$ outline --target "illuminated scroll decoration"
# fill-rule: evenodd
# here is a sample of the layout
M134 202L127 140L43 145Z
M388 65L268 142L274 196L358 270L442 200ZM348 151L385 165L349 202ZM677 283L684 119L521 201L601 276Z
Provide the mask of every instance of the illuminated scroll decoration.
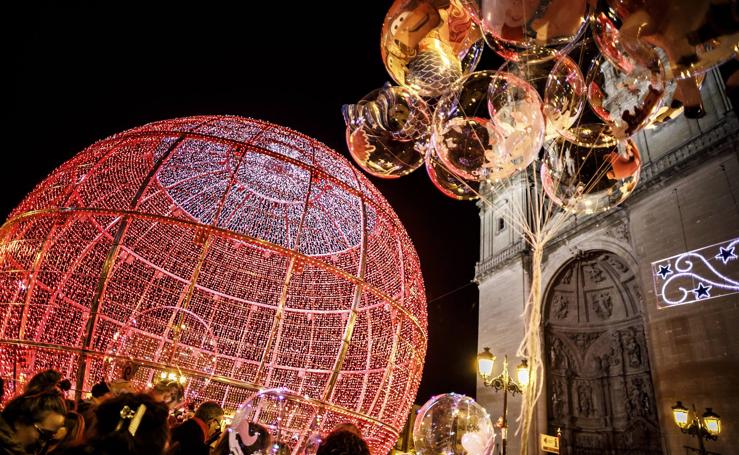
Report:
M652 263L652 270L658 304L661 308L680 305L731 295L739 292L739 237L727 241L698 249L660 260Z

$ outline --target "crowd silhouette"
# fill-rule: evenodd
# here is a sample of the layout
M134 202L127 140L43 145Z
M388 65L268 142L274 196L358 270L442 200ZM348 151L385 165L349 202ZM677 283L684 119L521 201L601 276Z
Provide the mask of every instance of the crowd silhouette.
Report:
M184 387L177 380L162 380L144 392L134 391L127 380L95 383L86 399L76 401L68 398L72 383L56 370L45 370L33 376L18 395L4 401L2 394L5 389L4 382L0 378L0 402L6 402L0 413L0 455L264 455L289 453L283 445L273 440L268 426L257 422L241 422L227 426L225 422L226 413L219 403L208 400L197 405L185 402ZM370 451L359 429L352 423L343 423L322 438L315 454L320 455L369 455Z

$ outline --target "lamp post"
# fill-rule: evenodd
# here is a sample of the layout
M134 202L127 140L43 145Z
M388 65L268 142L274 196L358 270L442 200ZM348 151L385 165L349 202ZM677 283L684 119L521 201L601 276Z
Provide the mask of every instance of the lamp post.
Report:
M704 444L704 439L717 440L721 430L721 423L720 416L713 412L711 408L706 408L706 412L699 418L694 405L693 406L693 417L691 421L689 409L684 406L680 400L672 407L673 416L675 423L680 429L682 433L688 434L697 438L699 442L699 453L703 455L707 454Z
M522 388L528 384L529 376L529 368L525 359L516 367L516 375L518 382L514 381L509 374L507 354L504 356L503 369L499 375L493 377L493 368L496 357L490 351L488 347L485 347L483 352L479 353L477 357L478 363L478 372L482 379L484 386L493 388L496 392L502 390L503 394L502 436L501 440L502 450L502 455L506 455L507 431L507 417L508 395L509 392L513 395L522 393Z

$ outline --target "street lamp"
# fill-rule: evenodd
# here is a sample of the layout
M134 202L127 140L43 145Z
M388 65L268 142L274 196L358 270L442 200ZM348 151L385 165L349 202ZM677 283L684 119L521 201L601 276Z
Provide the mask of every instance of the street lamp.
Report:
M524 360L516 367L517 384L509 374L507 354L504 356L503 371L498 375L493 377L493 368L496 357L491 353L488 347L485 347L483 352L479 353L477 357L478 365L478 372L483 381L484 386L493 388L496 392L502 390L504 394L503 397L503 409L501 435L502 455L506 455L507 431L507 397L509 392L513 395L522 393L522 388L528 384L529 376L529 368L526 360Z
M720 416L712 411L712 408L706 408L706 411L700 419L693 404L693 417L691 421L689 409L684 406L680 400L672 407L674 421L683 433L688 434L697 438L699 442L699 453L703 455L707 454L704 444L704 439L717 440L721 430L721 423Z

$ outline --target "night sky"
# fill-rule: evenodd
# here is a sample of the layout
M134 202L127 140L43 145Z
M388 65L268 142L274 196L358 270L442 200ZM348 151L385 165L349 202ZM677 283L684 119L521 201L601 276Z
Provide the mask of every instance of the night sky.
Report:
M196 7L178 3L134 2L38 5L13 18L18 31L14 36L10 70L13 74L11 124L5 131L13 140L3 151L1 213L3 218L49 172L93 142L120 131L157 120L201 114L234 114L262 119L295 129L315 138L348 157L340 108L343 103L352 103L390 79L382 64L379 47L381 23L391 2L374 0L359 2L279 2L224 4L201 2ZM471 282L478 253L479 220L475 203L449 200L432 186L423 168L400 180L388 181L372 178L403 221L420 255L429 303L429 345L425 371L417 399L421 404L434 394L454 391L474 396L478 290ZM494 58L488 48L481 67L494 67L485 61Z

